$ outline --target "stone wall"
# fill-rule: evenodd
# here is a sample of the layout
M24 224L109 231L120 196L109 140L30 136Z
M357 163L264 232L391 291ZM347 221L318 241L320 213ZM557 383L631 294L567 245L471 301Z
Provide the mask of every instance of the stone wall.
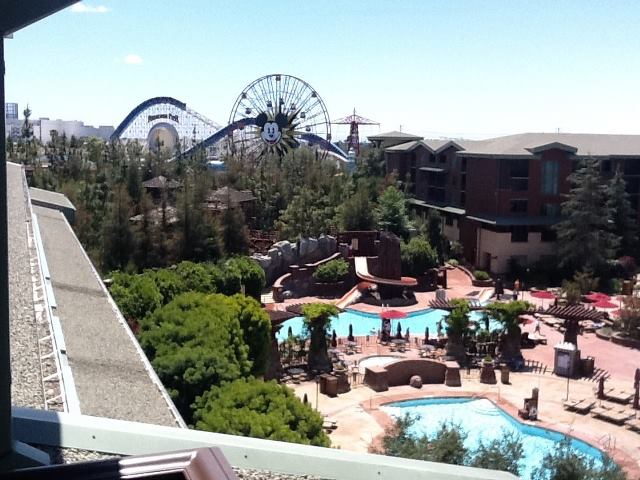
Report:
M336 238L328 235L322 235L317 238L302 238L294 243L285 240L276 243L269 249L265 255L259 254L255 254L251 257L262 267L265 272L267 284L271 284L279 277L288 272L291 265L301 265L314 262L333 255L337 250L337 245Z

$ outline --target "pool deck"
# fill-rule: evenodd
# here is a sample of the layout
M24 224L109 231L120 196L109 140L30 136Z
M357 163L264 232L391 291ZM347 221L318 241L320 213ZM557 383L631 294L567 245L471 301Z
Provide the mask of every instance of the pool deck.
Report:
M640 478L640 434L595 418L565 411L562 406L566 393L567 379L548 374L542 375L531 373L511 373L509 385L488 385L479 383L478 371L472 371L470 375L463 371L461 387L447 387L443 385L424 385L421 390L407 386L391 387L387 392L376 392L358 382L351 391L333 398L323 395L317 395L318 410L329 419L337 422L337 428L330 435L333 447L362 452L369 451L371 447L379 444L385 428L391 424L391 418L379 408L383 404L404 400L429 397L482 397L490 399L515 418L524 398L530 396L532 388L538 387L540 392L539 403L539 421L526 423L569 434L605 451L623 467L631 478ZM594 386L593 382L570 380L570 397L594 398ZM306 393L312 406L316 405L316 382L303 382L294 389L300 398Z
M319 411L332 420L337 421L338 428L331 433L332 446L355 451L367 451L380 440L386 426L390 425L391 418L378 408L383 404L408 399L441 396L471 396L488 398L515 417L525 398L530 397L532 388L538 387L540 392L539 409L539 421L533 424L563 433L567 433L609 453L628 473L628 478L640 478L640 434L590 416L565 411L563 407L568 385L570 398L595 398L597 382L586 379L569 381L552 373L554 358L554 346L562 341L563 334L541 323L541 333L547 337L547 344L522 350L525 359L538 362L547 367L545 373L510 373L510 385L493 385L479 384L479 370L461 371L462 387L450 388L440 385L426 385L418 390L408 386L391 387L388 391L378 393L361 384L361 375L351 391L334 398L316 394L316 382L303 382L293 388L301 398L306 394L314 407L317 401ZM633 392L633 376L636 368L640 367L640 351L621 346L598 338L592 332L578 336L578 342L582 357L595 356L595 366L609 374L606 386ZM490 299L494 289L473 287L468 276L460 269L449 269L447 298L471 298L483 301ZM422 340L420 335L410 339L411 349L404 353L390 352L388 347L380 346L374 337L355 337L363 353L345 357L354 363L367 356L382 355L400 355L405 358L419 358L419 351L415 345L415 339ZM406 313L429 309L431 301L435 299L435 292L416 292L417 305L395 308ZM307 297L288 300L284 303L270 305L276 309L285 309L287 305L314 302L332 303L336 300ZM381 308L359 302L347 308L368 313L379 313ZM531 297L528 291L520 297L537 306L548 306L550 302ZM533 332L534 325L523 326L523 331ZM505 295L512 293L506 289Z

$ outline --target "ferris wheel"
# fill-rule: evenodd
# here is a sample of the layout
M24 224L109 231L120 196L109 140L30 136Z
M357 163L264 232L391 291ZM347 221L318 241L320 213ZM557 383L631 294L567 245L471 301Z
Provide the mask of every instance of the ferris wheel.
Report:
M309 84L294 76L279 74L273 74L259 78L248 85L238 97L230 114L229 124L236 127L228 137L231 153L248 158L257 158L269 153L282 155L303 143L311 146L331 141L331 125L325 105L319 95Z

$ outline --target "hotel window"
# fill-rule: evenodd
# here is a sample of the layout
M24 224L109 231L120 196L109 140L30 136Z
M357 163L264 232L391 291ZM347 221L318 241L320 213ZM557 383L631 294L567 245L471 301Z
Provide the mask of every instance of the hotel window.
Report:
M460 204L461 206L465 206L466 200L466 194L465 192L461 192L460 195Z
M611 160L603 160L600 165L601 173L606 174L611 173L612 171L612 164Z
M453 226L453 217L450 215L446 215L445 218L445 224L449 226Z
M541 232L541 241L544 242L552 242L556 241L557 237L556 231L554 229L550 228L543 228Z
M529 159L501 159L499 165L499 187L502 189L508 189L514 191L528 191L529 169Z
M543 203L540 207L540 215L547 217L556 217L560 216L560 205L551 203Z
M524 243L528 242L528 226L511 226L511 243Z
M510 212L513 213L526 214L528 210L528 201L525 199L517 199L515 200L511 200L510 203Z
M549 195L558 195L558 174L559 166L558 162L554 161L542 161L542 172L541 193Z

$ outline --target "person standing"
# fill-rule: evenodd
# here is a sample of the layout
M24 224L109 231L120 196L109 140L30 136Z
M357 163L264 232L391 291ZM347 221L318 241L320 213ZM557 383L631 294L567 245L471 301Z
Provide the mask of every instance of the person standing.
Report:
M520 289L521 284L519 279L516 279L514 283L513 298L513 300L517 300Z

